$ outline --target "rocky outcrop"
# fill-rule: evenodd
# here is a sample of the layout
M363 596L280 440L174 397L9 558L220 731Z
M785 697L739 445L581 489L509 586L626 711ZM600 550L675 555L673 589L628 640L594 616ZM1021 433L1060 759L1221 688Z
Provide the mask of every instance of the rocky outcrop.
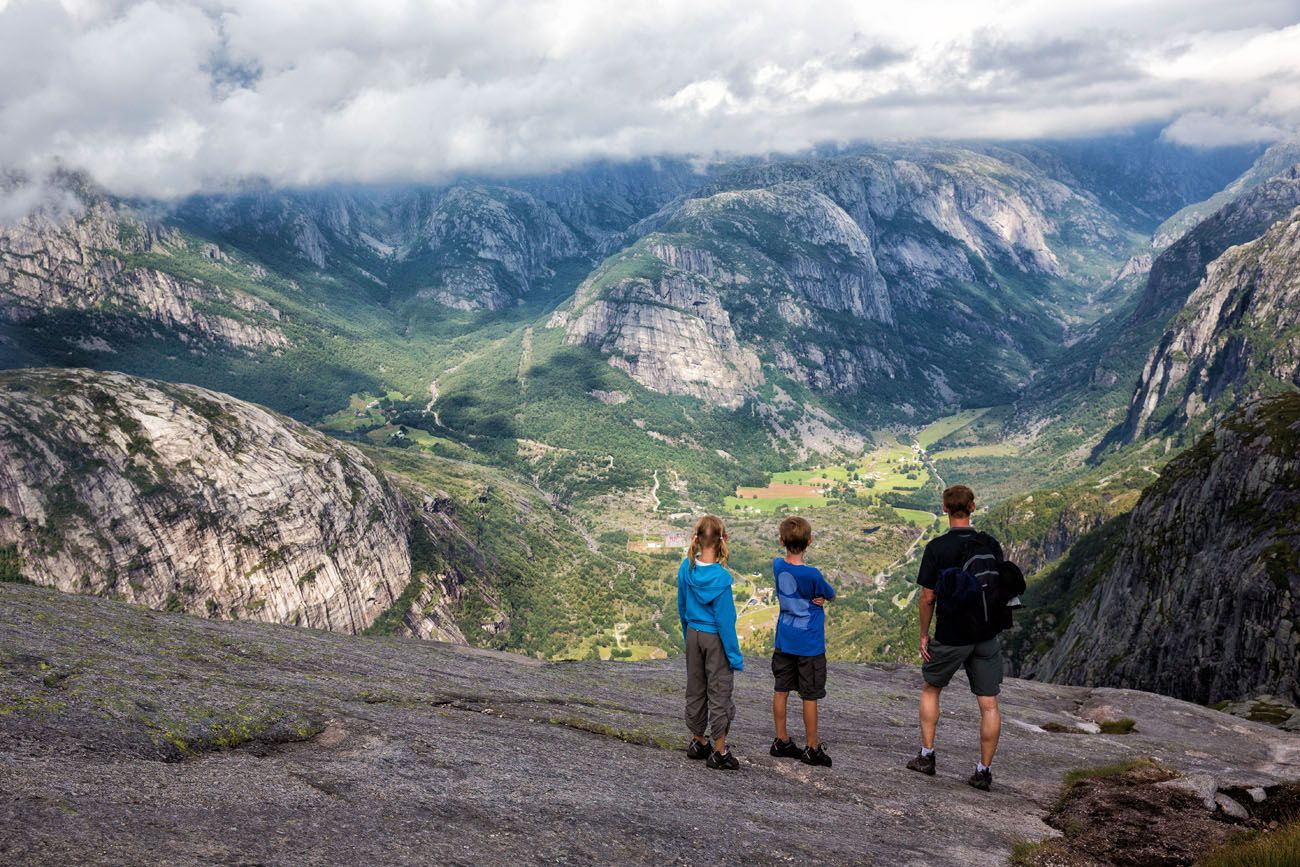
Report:
M261 408L203 389L78 370L31 370L0 373L0 549L9 548L24 579L66 591L112 596L156 608L223 618L263 620L352 633L363 631L394 605L415 577L435 585L447 575L413 575L409 538L417 521L421 532L449 535L459 530L414 517L396 487L355 450ZM455 621L431 605L426 622L410 624L418 634L461 640Z
M1057 682L1147 689L1199 702L1242 699L1266 691L1294 704L1300 697L1300 541L1293 516L1300 507L1300 394L1288 393L1257 401L1222 422L1193 448L1169 463L1124 522L1113 523L1080 540L1066 559L1028 595L1030 626L1038 601L1062 591L1072 597L1063 617L1035 648L1023 651L1021 671L1035 678Z
M709 284L693 277L689 272L668 271L653 280L637 277L621 280L581 309L568 328L568 341L594 347L609 357L610 364L623 370L647 387L666 393L688 395L728 408L738 408L764 379L757 354L739 344L729 316Z
M118 209L104 199L93 199L79 215L52 216L37 212L10 226L0 225L0 318L19 323L68 312L126 317L146 325L173 330L185 341L205 341L245 350L273 350L287 346L289 341L277 324L281 313L265 301L238 290L177 276L159 268L171 252L170 247L185 243L177 236L151 226L126 209ZM136 261L145 253L155 253L146 266Z
M943 867L1005 863L1016 843L1058 835L1043 821L1060 803L1064 773L1147 756L1200 792L1225 795L1265 822L1282 783L1300 778L1300 736L1155 694L1008 680L1002 688L1003 739L992 793L975 792L963 784L979 745L976 702L955 694L944 704L938 778L927 778L902 767L916 749L915 707L921 678L915 666L831 664L836 694L820 724L836 765L827 771L768 756L770 690L748 675L738 678L732 744L742 767L726 781L685 758L682 662L544 664L528 658L436 643L349 637L250 623L216 622L0 582L0 780L0 848L6 864L204 862L314 863L923 864ZM1089 820L1142 829L1126 854L1157 855L1161 828L1145 800L1112 799ZM1175 805L1220 828L1244 821L1221 809L1211 814L1198 795L1180 793ZM1050 732L1123 716L1137 723L1123 736ZM713 829L701 805L716 803L724 786L728 832Z
M1129 440L1163 432L1199 431L1224 411L1283 383L1300 386L1300 346L1293 337L1300 328L1300 212L1298 208L1255 240L1230 249L1207 266L1205 277L1169 326L1147 360L1131 403L1126 426Z
M1127 497L1113 498L1083 486L1052 490L1040 490L1010 498L996 504L979 519L979 527L999 540L1008 559L1014 562L1028 575L1032 575L1060 559L1081 536L1099 527L1107 520L1132 505Z

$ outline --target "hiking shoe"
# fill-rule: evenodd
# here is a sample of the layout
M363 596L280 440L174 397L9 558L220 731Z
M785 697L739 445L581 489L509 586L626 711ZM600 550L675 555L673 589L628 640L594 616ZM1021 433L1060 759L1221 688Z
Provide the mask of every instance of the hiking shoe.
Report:
M707 760L706 764L708 768L720 770L739 770L739 763L735 756L728 750L726 753L718 753L716 750L711 752Z
M779 739L774 739L770 748L769 752L771 756L781 758L789 758L800 759L803 755L803 751L795 744L793 740L782 741Z
M936 753L933 752L927 757L918 752L916 756L907 763L906 767L910 770L916 771L930 776L934 776L936 772Z
M991 787L992 777L991 770L987 770L981 771L977 770L968 780L968 784L974 788L983 791L989 791Z
M803 763L810 765L832 767L832 759L825 751L823 746L814 747L806 747L803 751L800 758Z
M712 747L707 744L703 744L692 739L690 746L686 749L686 754L689 759L696 760L703 760L707 759L712 751Z

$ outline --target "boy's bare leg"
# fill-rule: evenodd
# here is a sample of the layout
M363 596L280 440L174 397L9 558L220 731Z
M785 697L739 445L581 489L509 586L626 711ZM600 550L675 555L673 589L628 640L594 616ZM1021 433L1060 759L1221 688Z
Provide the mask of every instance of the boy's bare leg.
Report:
M981 761L983 765L990 766L996 752L1000 735L1001 724L1000 713L997 697L993 696L977 696L981 714L980 736L981 750Z
M715 739L713 743L715 751L719 753L726 753L727 749L726 744L726 736Z
M927 683L923 686L920 703L920 722L922 746L927 749L933 749L937 725L940 713L940 696L942 688Z
M700 744L704 745L708 745L709 741L704 736L698 735L693 735L694 741Z
M776 738L784 742L789 740L787 725L788 692L776 691L773 694L773 712Z
M802 710L808 746L815 749L819 744L818 731L817 700L803 700L802 705Z

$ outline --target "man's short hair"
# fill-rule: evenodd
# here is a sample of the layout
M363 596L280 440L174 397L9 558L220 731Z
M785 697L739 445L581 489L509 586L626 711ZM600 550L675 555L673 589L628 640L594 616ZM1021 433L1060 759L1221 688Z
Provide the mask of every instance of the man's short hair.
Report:
M945 510L951 517L964 518L969 517L975 508L975 494L970 487L963 485L954 485L945 489L943 493L943 505Z
M796 516L789 516L782 521L779 528L779 537L782 544L789 553L801 553L809 546L812 536L812 529L810 524L806 519Z

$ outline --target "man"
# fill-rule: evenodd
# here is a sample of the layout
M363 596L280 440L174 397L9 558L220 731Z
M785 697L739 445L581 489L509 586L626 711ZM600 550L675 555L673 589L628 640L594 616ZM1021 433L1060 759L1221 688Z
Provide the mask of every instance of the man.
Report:
M943 510L949 521L949 531L925 545L919 572L920 651L924 682L920 703L921 750L906 767L931 776L935 774L936 760L934 745L942 691L958 668L964 668L981 710L980 759L967 783L977 789L988 792L992 779L990 766L997 749L1001 726L997 696L1003 676L1002 653L998 633L1010 623L1010 611L1002 598L991 608L972 575L996 574L998 564L1004 560L1002 549L995 539L970 527L976 499L972 490L964 485L953 485L943 492ZM937 600L940 607L933 640L929 635Z

